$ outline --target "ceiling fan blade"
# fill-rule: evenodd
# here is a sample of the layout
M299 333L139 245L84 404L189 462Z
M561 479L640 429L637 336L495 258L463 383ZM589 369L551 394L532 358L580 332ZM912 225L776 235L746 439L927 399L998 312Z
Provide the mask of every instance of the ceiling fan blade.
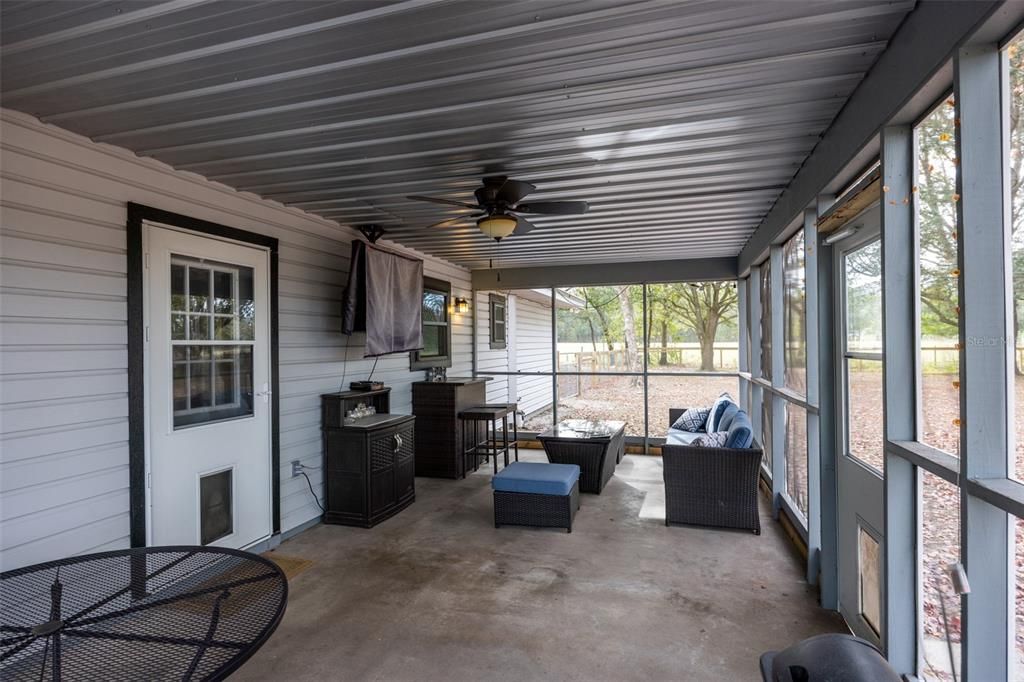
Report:
M476 213L474 214L468 214L448 219L429 225L426 229L442 227L457 224L462 221L479 218L487 214L481 213Z
M542 201L519 205L513 211L528 213L558 215L574 215L586 213L589 209L589 204L584 201Z
M517 224L512 234L517 236L526 234L537 227L525 219L521 217L516 216Z
M407 199L455 206L477 210L479 210L481 206L453 200L415 195L406 196Z
M528 182L510 179L507 179L498 191L496 199L510 205L515 205L527 195L535 190L535 186Z

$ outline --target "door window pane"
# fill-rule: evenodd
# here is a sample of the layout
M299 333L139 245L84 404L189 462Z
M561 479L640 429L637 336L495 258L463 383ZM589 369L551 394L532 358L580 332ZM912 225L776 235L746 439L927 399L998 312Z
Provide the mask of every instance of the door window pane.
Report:
M844 259L846 320L846 348L847 352L872 353L882 353L882 309L881 244L880 239L846 254Z
M178 263L171 264L171 276L170 280L171 290L171 311L185 311L187 307L185 276L186 266Z
M960 672L961 612L960 596L955 593L949 572L949 565L959 561L959 493L956 487L928 472L921 469L921 541L922 601L923 665L922 676L925 680L946 682L953 679L953 671Z
M189 315L188 339L193 340L210 340L210 317L207 315Z
M738 296L735 282L721 281L717 282L687 282L649 285L647 300L648 368L650 372L669 372L681 370L720 371L738 371Z
M806 294L804 240L804 232L801 230L786 242L783 248L783 258L784 270L783 274L785 386L802 395L806 395Z
M235 301L233 281L234 280L233 273L222 271L214 271L214 301L213 312L220 314L234 314L234 309Z
M808 513L808 486L806 410L794 404L786 402L786 438L785 442L786 452L786 491L806 520Z
M959 453L959 363L958 278L956 205L958 198L956 191L957 162L955 144L955 111L951 96L923 120L915 130L916 156L916 183L915 202L919 240L919 264L921 424L918 435L921 442L955 455Z
M847 395L846 399L847 433L847 444L848 454L881 473L884 467L883 460L883 361L852 358L846 358Z
M255 314L254 281L254 271L249 268L239 268L237 275L238 285L237 312L239 319L239 340L254 340Z
M176 428L253 415L253 348L249 345L192 346L178 346L175 350L186 350L185 356L175 360L173 370L173 383L174 427Z
M211 271L207 268L190 266L188 270L189 304L189 310L192 312L209 312L210 282Z
M881 575L882 569L880 544L875 538L860 526L858 539L859 557L858 565L859 571L859 584L860 614L878 636L881 632L881 596L882 584Z
M230 535L233 531L232 488L232 471L231 469L209 475L200 477L200 514L201 544L206 545Z

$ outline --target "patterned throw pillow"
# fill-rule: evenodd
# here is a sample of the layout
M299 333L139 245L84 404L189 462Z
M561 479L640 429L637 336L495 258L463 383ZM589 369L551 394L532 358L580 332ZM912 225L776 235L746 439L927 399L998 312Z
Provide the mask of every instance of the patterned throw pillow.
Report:
M690 432L698 432L702 431L710 412L710 408L688 408L672 425L672 429L684 430Z
M728 432L713 432L695 439L691 444L692 446L713 447L725 447L729 434Z

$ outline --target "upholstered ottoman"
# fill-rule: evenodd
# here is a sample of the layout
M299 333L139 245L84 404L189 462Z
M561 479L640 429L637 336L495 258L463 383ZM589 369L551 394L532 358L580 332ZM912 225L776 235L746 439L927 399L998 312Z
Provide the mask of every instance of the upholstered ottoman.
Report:
M564 527L571 533L573 520L579 507L579 485L580 467L576 465L533 462L513 462L492 478L494 501L494 520L496 529L503 525L520 525L542 527Z

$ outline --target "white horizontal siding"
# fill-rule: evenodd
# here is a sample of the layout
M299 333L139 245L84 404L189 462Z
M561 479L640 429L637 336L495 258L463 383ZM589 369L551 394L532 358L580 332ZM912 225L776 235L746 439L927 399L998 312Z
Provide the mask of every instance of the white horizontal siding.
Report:
M514 371L525 372L550 372L552 367L551 346L551 306L517 296L514 292L501 292L507 299L507 318L509 322L506 349L489 349L490 319L489 292L477 292L475 302L477 312L478 354L478 373ZM488 386L488 402L518 402L520 410L528 414L550 407L552 400L552 382L550 377L517 375L508 377L498 375Z
M274 237L280 241L279 266L282 528L287 531L320 515L302 478L290 479L290 459L320 466L319 395L368 374L374 360L364 359L361 334L348 338L340 334L340 297L344 287L354 231L294 209L234 190L111 146L100 145L16 112L0 111L0 453L0 570L68 555L129 545L127 413L126 203L132 201ZM393 387L393 412L411 412L410 383L423 375L409 370L408 355L381 358L373 375ZM464 269L419 253L428 275L453 282L453 295L469 297L469 273ZM467 318L455 318L453 376L469 374L471 366L471 332ZM319 470L310 472L314 487L322 494Z

